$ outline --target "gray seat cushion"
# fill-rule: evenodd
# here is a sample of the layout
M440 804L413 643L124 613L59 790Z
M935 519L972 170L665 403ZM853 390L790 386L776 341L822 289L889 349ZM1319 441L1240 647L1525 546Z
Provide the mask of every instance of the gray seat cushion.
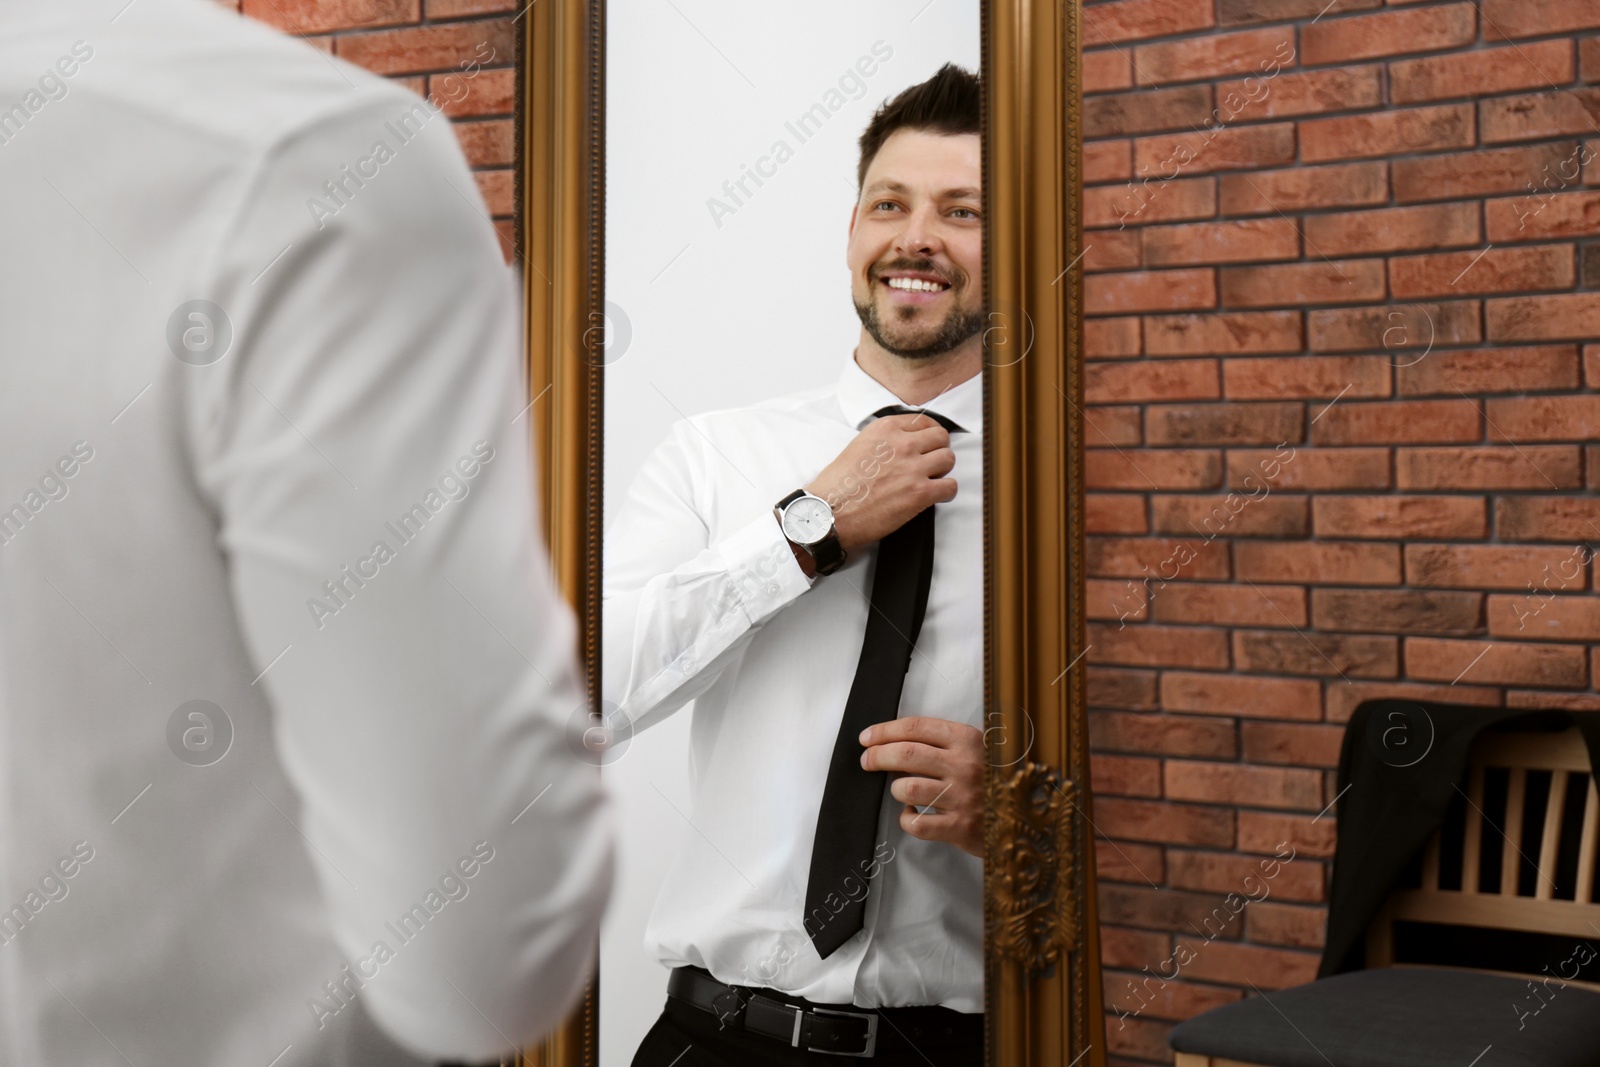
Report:
M1254 996L1188 1020L1174 1028L1169 1041L1176 1051L1238 1060L1267 1067L1480 1067L1597 1067L1600 1063L1600 994L1553 981L1530 990L1527 980L1465 971L1411 967L1374 969L1335 976L1290 989Z

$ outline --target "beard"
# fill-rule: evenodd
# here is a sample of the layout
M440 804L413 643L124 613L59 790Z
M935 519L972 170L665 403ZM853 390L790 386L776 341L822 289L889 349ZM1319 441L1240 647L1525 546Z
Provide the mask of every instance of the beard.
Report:
M930 335L917 340L906 336L908 323L917 316L920 309L914 306L892 309L889 322L885 323L874 296L865 303L853 302L859 320L876 343L891 354L908 359L927 359L947 353L977 334L984 326L985 316L982 310L965 310L958 306L953 307ZM885 270L931 270L931 264L896 263ZM952 281L952 296L963 280L959 278ZM872 279L875 286L878 280L875 271Z

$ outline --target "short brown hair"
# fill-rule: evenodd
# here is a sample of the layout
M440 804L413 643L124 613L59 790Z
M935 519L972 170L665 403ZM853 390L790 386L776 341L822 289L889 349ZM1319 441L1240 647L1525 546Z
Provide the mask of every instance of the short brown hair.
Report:
M981 133L981 94L979 76L951 63L946 63L929 79L904 90L877 110L859 140L861 154L858 169L858 191L862 186L870 164L889 136L900 129L921 129L948 135Z

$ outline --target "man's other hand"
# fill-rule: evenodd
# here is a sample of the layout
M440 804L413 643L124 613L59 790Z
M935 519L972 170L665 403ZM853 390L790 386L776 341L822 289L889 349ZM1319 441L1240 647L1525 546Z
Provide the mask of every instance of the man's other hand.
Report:
M890 795L906 805L900 816L900 827L913 837L950 843L977 857L983 858L986 751L982 732L973 726L937 718L909 716L877 724L862 732L861 741L866 747L861 760L864 770L895 772L890 784ZM933 812L919 813L916 807L933 807Z

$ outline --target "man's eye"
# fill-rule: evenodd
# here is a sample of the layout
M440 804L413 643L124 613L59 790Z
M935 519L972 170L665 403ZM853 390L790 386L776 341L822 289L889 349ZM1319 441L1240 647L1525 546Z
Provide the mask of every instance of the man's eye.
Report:
M893 208L898 206L892 201L878 201L873 205L875 210L887 208Z
M979 216L975 210L967 208L959 208L953 209L953 213L962 213L964 217L976 219Z

